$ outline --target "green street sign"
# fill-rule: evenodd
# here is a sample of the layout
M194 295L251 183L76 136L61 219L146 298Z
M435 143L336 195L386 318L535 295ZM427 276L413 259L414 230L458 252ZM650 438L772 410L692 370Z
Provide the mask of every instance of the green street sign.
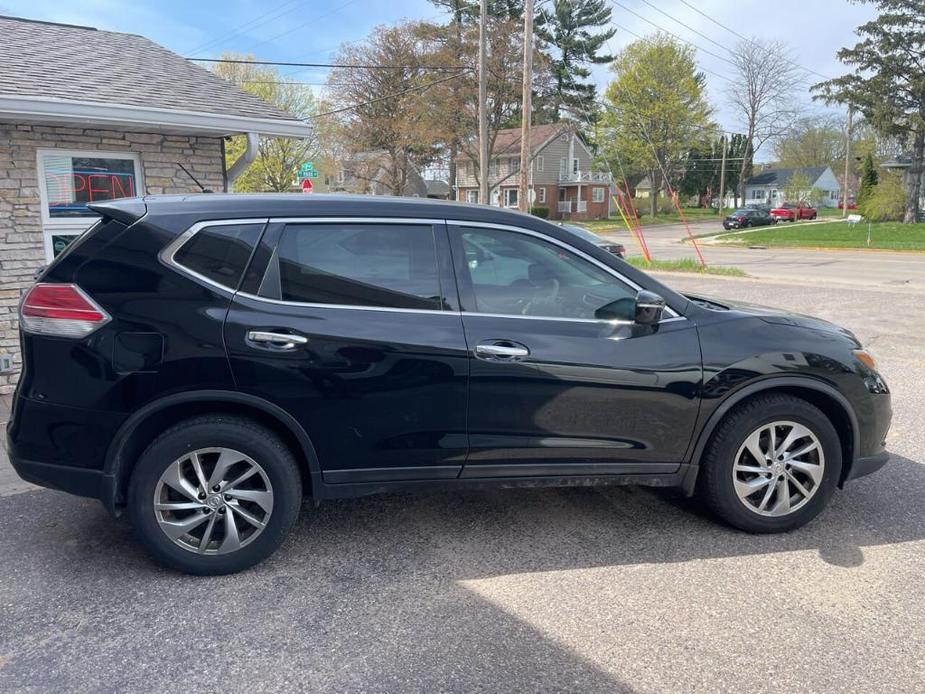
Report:
M318 175L318 171L313 170L309 172L309 177L313 178L317 178L319 174Z
M309 161L302 164L299 169L299 178L306 178L310 176L313 170L313 162Z

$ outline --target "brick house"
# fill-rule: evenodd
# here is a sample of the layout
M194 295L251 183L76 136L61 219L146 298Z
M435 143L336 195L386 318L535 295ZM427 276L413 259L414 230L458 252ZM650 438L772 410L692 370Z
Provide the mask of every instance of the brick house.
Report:
M201 189L181 167L185 167L206 189L221 191L254 159L259 135L301 138L310 135L310 127L141 36L0 16L0 178L0 393L11 391L16 381L19 361L17 306L23 289L31 283L34 273L95 221L86 202L146 194L195 193ZM249 146L243 157L226 171L224 159L224 137L246 133Z
M593 156L579 134L568 124L558 123L531 127L531 168L530 172L531 206L548 208L550 219L568 219L579 220L607 218L610 214L612 181L609 173L597 170L593 167ZM491 204L514 208L518 206L521 134L520 128L498 131L490 159L489 178ZM479 192L475 161L468 157L459 157L457 163L456 200L468 202L478 202Z

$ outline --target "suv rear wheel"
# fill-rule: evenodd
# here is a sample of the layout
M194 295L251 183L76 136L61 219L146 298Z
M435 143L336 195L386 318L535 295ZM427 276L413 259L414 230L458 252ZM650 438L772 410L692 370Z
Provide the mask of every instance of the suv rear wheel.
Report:
M802 526L819 514L833 493L841 472L841 448L837 433L824 413L806 401L788 395L768 395L755 398L736 408L725 417L713 435L701 462L700 496L716 514L731 525L750 532L767 533L788 531Z
M222 415L214 415L187 420L169 429L152 443L142 455L133 473L129 488L129 513L136 530L149 551L164 564L188 573L207 575L234 573L258 563L277 549L297 518L302 494L299 470L291 452L276 435L246 418Z

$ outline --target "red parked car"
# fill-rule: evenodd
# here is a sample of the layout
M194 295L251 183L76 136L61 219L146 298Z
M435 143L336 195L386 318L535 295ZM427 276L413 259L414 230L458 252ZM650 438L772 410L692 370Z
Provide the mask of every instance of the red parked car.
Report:
M770 215L774 216L780 221L791 221L807 219L814 220L817 216L817 209L813 207L801 204L797 205L790 203L784 203L779 207L770 210Z

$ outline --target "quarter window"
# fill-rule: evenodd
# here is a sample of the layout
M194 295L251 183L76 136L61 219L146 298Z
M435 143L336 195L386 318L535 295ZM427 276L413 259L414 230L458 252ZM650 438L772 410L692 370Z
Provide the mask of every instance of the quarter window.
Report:
M283 232L278 247L280 297L285 301L358 306L440 310L441 305L434 236L430 225L376 224L320 224L288 225Z
M459 230L475 302L474 311L482 313L575 319L632 318L636 292L611 274L557 245L525 234L495 229L465 227Z
M234 224L209 226L199 230L174 255L173 260L177 264L227 288L236 289L260 234L263 224Z

